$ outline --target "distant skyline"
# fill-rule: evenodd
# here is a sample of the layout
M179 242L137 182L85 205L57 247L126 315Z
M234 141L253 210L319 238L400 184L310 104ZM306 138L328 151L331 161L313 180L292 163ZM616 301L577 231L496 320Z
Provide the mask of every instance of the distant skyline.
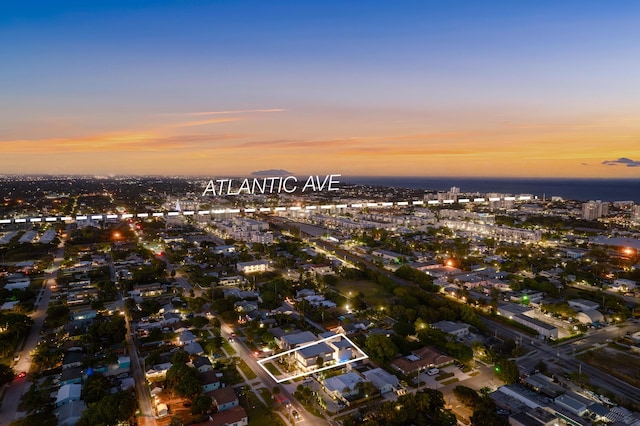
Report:
M284 169L298 175L339 173L345 176L406 176L640 178L640 3L633 1L565 1L561 2L453 1L168 1L145 0L43 1L26 0L4 3L0 9L0 174L40 174L246 176L255 171Z

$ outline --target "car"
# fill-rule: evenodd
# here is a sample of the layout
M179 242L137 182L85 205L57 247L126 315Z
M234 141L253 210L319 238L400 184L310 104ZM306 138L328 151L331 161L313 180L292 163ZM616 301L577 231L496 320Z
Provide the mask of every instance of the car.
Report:
M22 378L26 377L27 373L24 371L22 372L20 372L17 377L18 379L22 379Z
M439 373L439 369L435 368L430 368L432 369L427 370L427 374L430 376L431 376L435 375Z
M300 418L300 416L298 412L294 409L291 414L292 414L292 415L295 420L299 420Z
M13 357L13 361L15 362L19 361L20 357L21 357L20 354L18 354Z

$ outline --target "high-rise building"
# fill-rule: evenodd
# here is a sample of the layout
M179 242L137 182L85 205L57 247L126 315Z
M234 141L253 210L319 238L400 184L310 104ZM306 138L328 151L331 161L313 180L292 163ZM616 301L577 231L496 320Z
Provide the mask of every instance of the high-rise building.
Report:
M598 200L596 201L590 201L582 204L582 218L586 220L594 220L608 215L609 207L609 203Z
M633 222L640 223L640 205L633 205L631 209L631 219Z

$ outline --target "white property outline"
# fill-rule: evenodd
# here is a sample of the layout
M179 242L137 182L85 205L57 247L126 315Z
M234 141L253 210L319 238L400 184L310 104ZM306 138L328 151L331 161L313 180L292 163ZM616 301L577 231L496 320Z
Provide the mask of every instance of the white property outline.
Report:
M277 383L280 383L317 373L323 371L346 365L369 358L367 354L363 351L351 340L344 334L340 333L329 337L300 346L290 350L285 351L257 361L258 365ZM299 374L281 379L276 378L263 364L265 363L297 351L323 343L327 341L336 339L338 337L342 337L354 347L359 353L363 354L363 356L344 362L336 362L335 364L310 371L306 373Z

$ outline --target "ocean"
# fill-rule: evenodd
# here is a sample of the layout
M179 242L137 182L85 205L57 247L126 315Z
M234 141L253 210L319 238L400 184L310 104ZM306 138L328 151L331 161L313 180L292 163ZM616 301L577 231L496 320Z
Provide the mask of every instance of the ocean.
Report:
M466 178L444 177L394 177L342 176L340 182L367 185L429 190L447 191L452 187L458 187L462 193L498 193L514 195L529 194L542 198L550 199L554 196L559 196L566 200L586 201L591 200L614 201L633 201L640 204L640 179L577 179L543 178Z

